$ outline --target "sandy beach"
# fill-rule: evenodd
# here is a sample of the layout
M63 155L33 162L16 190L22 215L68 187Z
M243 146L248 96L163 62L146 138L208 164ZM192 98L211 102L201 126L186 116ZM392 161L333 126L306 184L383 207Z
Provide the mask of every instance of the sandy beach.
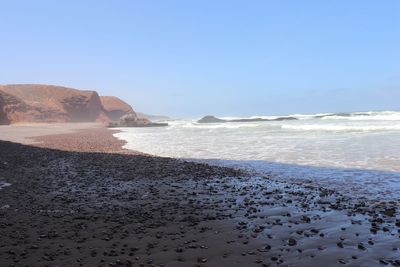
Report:
M84 1L70 0L48 1L0 1L2 40L0 46L0 267L132 267L400 267L400 1L125 1Z
M73 133L81 130L96 129L104 129L104 125L100 123L20 123L22 124L6 125L0 125L0 140L5 141L9 141L24 144L30 144L39 143L34 139L37 137L54 135L61 134Z
M305 266L400 266L400 219L397 201L378 202L356 197L349 198L336 191L317 186L310 182L281 182L268 175L259 176L239 170L183 161L171 158L155 157L122 148L124 142L113 137L113 131L96 124L71 124L67 126L61 124L56 126L33 125L29 126L1 126L0 134L0 153L0 266Z

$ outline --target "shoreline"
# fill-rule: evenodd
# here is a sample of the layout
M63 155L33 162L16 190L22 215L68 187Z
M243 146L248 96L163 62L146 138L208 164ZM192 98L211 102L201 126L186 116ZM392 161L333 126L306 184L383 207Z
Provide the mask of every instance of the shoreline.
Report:
M313 185L301 185L274 181L266 177L256 177L237 170L169 158L157 157L123 149L124 142L114 137L111 130L100 128L83 130L73 133L54 134L34 138L35 144L29 146L0 141L0 179L12 185L0 190L0 229L0 258L6 266L14 264L36 266L52 265L69 266L152 266L318 266L322 263L327 266L373 266L389 264L400 267L400 219L396 206L389 203L363 203L356 199L347 199L337 192Z
M119 132L117 130L113 130L103 127L105 128L85 129L79 130L73 133L67 133L47 135L32 138L35 142L35 146L65 151L78 152L96 152L107 153L138 154L144 155L143 153L123 148L126 142L120 139L114 138L113 133Z
M18 123L20 124L4 125L0 125L0 140L14 142L22 144L34 144L35 142L34 137L40 137L50 135L62 134L71 133L75 133L81 130L89 129L104 128L104 125L100 123Z

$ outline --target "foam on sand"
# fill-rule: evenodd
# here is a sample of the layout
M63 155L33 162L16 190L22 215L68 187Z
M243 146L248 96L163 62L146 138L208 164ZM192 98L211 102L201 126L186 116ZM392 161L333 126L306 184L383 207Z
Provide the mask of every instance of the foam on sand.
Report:
M11 184L9 183L4 182L0 181L0 189L3 189L4 187L11 186Z

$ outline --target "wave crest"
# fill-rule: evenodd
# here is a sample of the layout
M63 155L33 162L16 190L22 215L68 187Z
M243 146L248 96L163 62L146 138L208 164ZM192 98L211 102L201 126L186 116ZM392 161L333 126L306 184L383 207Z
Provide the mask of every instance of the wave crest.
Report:
M282 125L282 129L294 130L311 131L381 131L396 130L400 130L400 124L390 125L383 125L379 126L375 125L373 126L347 125L340 125L308 124L304 124L302 125Z

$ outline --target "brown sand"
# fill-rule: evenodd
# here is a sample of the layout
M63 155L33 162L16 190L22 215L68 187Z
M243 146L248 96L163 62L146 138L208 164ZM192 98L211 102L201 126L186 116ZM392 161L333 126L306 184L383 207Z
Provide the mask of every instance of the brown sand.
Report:
M100 128L104 129L104 125L100 123L33 123L29 124L23 123L25 124L0 125L0 140L14 142L24 144L31 144L35 143L34 139L35 137L68 133L73 133L79 131L83 129L93 129Z
M112 137L113 132L114 133L119 131L115 130L110 130L106 128L95 128L93 129L87 129L81 130L77 133L72 133L56 134L37 137L33 138L35 142L35 146L56 149L65 151L88 152L118 153L140 154L134 151L123 149L122 147L126 142Z
M35 138L35 147L0 141L0 181L12 184L0 189L0 266L343 266L400 266L400 219L397 208L398 202L388 203L384 202L374 203L364 199L347 198L339 193L309 184L285 183L274 181L272 177L256 177L236 170L131 153L121 148L123 142L114 138L109 130L96 128L77 132Z

